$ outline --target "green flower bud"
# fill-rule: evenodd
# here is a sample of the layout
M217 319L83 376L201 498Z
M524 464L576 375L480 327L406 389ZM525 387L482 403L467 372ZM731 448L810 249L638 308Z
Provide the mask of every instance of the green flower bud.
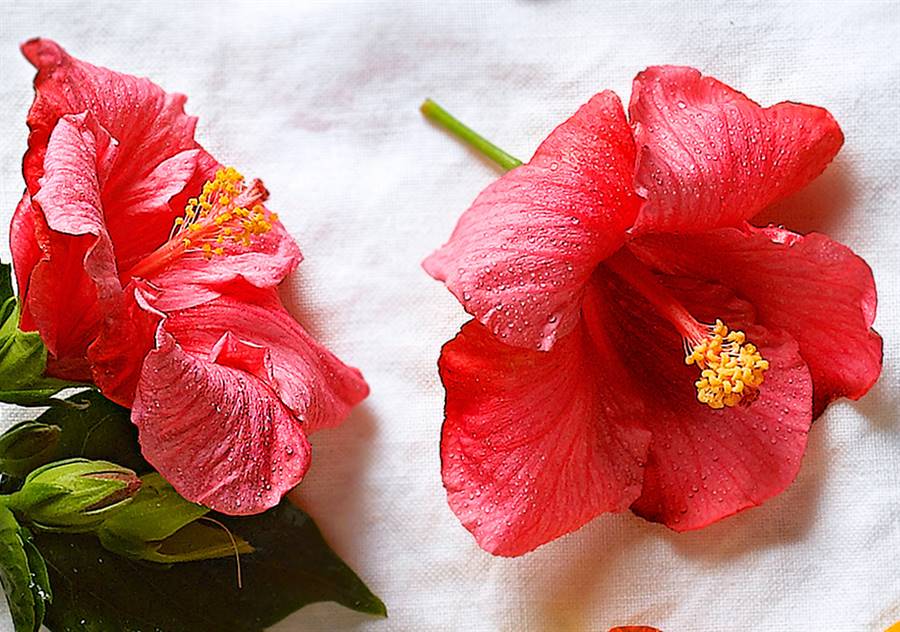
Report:
M94 531L109 517L128 504L141 487L141 480L133 471L109 462L83 459L69 459L48 464L30 473L20 490L8 497L8 506L26 521L43 530L74 533Z
M11 428L0 437L0 472L16 478L24 477L35 468L45 464L53 457L62 430L57 426L31 421L26 421Z
M218 558L253 552L252 546L240 537L231 533L227 528L216 521L202 522L209 509L186 500L156 472L142 476L143 485L131 503L104 522L98 531L100 542L108 550L126 557L167 564Z

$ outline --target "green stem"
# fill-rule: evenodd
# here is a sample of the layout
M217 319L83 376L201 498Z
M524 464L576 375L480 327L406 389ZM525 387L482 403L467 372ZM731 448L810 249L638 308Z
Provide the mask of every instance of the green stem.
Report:
M484 156L495 162L503 169L507 171L519 166L523 163L495 145L461 122L431 99L426 99L419 108L425 117L432 121Z

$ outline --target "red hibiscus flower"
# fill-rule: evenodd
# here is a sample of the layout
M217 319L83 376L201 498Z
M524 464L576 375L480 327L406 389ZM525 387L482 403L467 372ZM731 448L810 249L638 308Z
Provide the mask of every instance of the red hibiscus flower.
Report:
M656 67L637 75L627 120L618 97L609 91L597 95L545 139L529 163L514 169L486 189L461 218L449 242L424 262L427 272L447 285L474 317L442 350L439 369L447 394L441 449L443 479L452 509L483 548L497 555L518 555L576 529L601 513L626 510L678 530L696 529L758 504L786 489L799 469L811 421L836 397L862 397L881 373L881 339L871 329L877 296L869 266L847 248L820 234L800 235L781 228L757 228L746 222L765 207L804 186L824 169L843 143L840 128L825 109L788 102L764 109L739 92L690 68Z
M23 53L38 70L35 82L36 97L28 116L30 135L23 166L27 188L12 222L11 245L23 305L22 328L39 331L49 350L48 372L52 375L95 382L106 396L131 408L144 455L186 498L230 514L256 513L274 505L301 480L311 461L307 433L339 423L369 391L362 377L313 340L282 306L275 288L301 261L299 249L277 218L263 205L268 193L259 181L247 182L234 170L221 167L193 138L196 119L183 113L184 96L168 94L148 80L117 73L74 59L52 41L32 40L22 46Z

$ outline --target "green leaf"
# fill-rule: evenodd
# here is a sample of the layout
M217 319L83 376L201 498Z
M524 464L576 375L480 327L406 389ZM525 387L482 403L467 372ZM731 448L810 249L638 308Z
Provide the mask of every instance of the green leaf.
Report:
M52 593L49 576L44 558L34 544L31 532L22 526L21 531L22 539L32 579L31 588L35 599L36 623L39 627L44 620L47 606L52 600Z
M41 626L47 605L51 599L51 595L47 570L41 555L31 542L31 536L27 529L20 527L11 512L4 506L0 505L0 580L6 596L16 632L36 632Z
M31 579L26 552L20 534L20 528L12 514L5 506L0 506L0 581L5 592L16 632L24 631L32 632L38 628L36 617L37 612L34 597L30 587Z
M0 401L25 406L39 406L51 403L51 397L62 389L81 385L74 383L43 376L46 367L47 349L37 332L23 332L18 328L20 312L18 301L13 295L10 268L9 264L0 264Z
M161 541L143 541L123 538L114 532L102 528L98 533L102 546L109 551L133 559L167 565L219 558L233 558L236 554L248 554L253 552L253 548L246 541L220 526L216 527L196 521L188 524Z
M107 553L92 536L35 533L36 543L46 558L55 597L47 613L46 624L51 631L128 632L155 630L162 632L197 632L227 630L235 632L259 632L307 604L331 600L352 609L378 616L386 616L385 606L326 544L314 523L305 513L286 502L260 516L239 518L216 516L223 524L256 548L253 553L240 556L242 588L238 587L235 559L217 559L166 566L138 562Z
M10 298L14 296L14 290L12 282L12 269L10 264L6 264L0 263L0 303L5 303Z
M47 458L46 463L71 458L80 458L109 461L142 474L152 470L141 455L137 439L137 428L131 423L129 410L114 403L95 391L86 391L72 396L65 400L69 405L50 408L37 418L38 423L57 426L61 429L55 451Z
M0 307L0 385L0 401L26 406L47 405L50 398L61 390L79 384L42 376L46 367L47 351L42 340L37 332L23 332L18 329L19 315L19 306L16 298L9 298Z
M119 464L140 474L148 472L152 469L141 456L137 440L137 430L130 420L130 411L110 401L97 392L91 390L82 392L60 401L62 405L49 408L36 420L14 426L0 437L0 473L7 475L0 478L0 491L7 493L17 490L29 472L51 462L73 458L87 458L93 460L104 460ZM4 460L2 446L7 443L13 456L26 451L29 446L33 447L42 441L54 444L43 450L34 450L28 459Z

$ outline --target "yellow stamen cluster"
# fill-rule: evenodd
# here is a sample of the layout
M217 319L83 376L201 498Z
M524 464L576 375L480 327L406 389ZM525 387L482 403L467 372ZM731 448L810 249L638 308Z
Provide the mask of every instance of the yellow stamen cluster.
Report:
M685 363L689 365L696 364L701 370L701 377L695 382L698 400L714 409L735 406L744 398L754 393L763 382L765 372L769 367L769 362L762 357L755 345L747 342L745 334L741 331L730 331L720 319L710 329L708 337L691 347L685 358Z
M199 197L189 199L183 216L175 220L171 238L179 237L184 248L201 251L208 258L224 254L226 245L234 243L249 248L253 236L267 233L278 219L277 215L267 210L261 203L266 197L265 190L257 180L248 187L242 175L232 167L217 170L214 180L205 183Z

